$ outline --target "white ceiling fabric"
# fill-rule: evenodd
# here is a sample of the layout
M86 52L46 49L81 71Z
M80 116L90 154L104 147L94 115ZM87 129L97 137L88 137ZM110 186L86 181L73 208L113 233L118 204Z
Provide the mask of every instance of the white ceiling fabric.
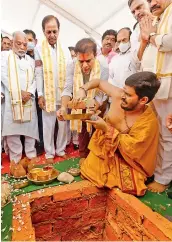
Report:
M119 0L121 1L113 0L63 0L1 0L1 23L2 33L11 35L14 31L18 30L31 29L36 33L38 40L42 40L43 36L41 24L43 18L47 15L53 14L59 19L61 27L60 30L60 40L65 47L74 46L79 39L86 37L92 37L98 42L96 43L101 43L101 37L103 33L108 29L113 29L118 30L123 27L128 27L132 28L135 22L134 18L131 14L127 4L128 0Z

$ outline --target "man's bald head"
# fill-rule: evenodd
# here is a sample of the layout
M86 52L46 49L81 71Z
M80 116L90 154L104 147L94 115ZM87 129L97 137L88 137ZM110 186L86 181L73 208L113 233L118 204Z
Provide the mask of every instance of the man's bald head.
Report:
M13 33L13 46L12 48L15 53L19 56L21 57L25 55L27 51L27 37L25 33L21 31L17 31Z

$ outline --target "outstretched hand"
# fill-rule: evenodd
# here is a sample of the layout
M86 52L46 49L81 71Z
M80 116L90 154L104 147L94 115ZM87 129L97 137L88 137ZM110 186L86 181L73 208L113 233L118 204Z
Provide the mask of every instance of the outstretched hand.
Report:
M103 131L104 132L108 131L107 130L107 126L108 127L106 122L102 118L97 115L101 113L99 113L97 112L95 116L94 114L91 118L93 119L91 120L86 120L85 122L92 124L95 128Z
M64 121L64 115L67 114L66 109L67 108L61 107L56 113L58 120L63 121Z

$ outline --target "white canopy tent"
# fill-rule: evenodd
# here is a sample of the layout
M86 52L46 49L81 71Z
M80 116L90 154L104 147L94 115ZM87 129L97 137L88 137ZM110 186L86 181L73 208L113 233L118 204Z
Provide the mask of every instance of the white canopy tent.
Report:
M119 0L121 1L113 0L56 0L2 0L1 6L2 18L1 20L2 34L5 35L11 36L13 32L17 30L32 29L36 33L38 41L43 38L43 34L41 24L44 17L51 14L57 16L60 22L61 27L60 30L60 41L63 42L63 46L67 47L70 46L74 46L79 39L86 37L91 37L95 39L97 43L101 44L101 37L103 33L108 29L113 29L118 30L123 27L128 27L132 28L135 22L134 18L131 14L127 4L128 0Z

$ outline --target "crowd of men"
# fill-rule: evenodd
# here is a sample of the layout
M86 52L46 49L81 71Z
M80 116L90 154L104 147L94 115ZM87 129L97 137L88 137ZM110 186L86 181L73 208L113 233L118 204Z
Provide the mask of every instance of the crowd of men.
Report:
M118 187L124 192L140 196L144 195L147 189L153 192L162 192L169 187L172 178L172 0L129 0L128 5L131 12L137 21L132 31L127 26L117 31L111 29L105 32L102 37L102 48L98 50L95 41L89 38L85 38L78 41L75 47L69 47L69 56L58 40L60 29L60 23L56 16L48 15L42 20L42 29L46 39L37 44L36 34L31 30L18 31L14 33L12 41L7 37L2 37L1 48L1 83L2 133L4 148L9 155L11 164L10 169L11 174L15 176L21 176L26 174L24 164L37 162L39 154L45 152L46 164L52 164L56 155L67 160L66 147L72 140L75 149L79 148L81 172L82 176L92 182L99 187ZM65 121L64 116L68 113L75 114L90 113L94 114L91 120L77 120ZM88 109L86 105L82 109L77 107L86 102L82 100L94 100L92 107ZM146 180L154 175L154 180L148 184ZM23 148L26 156L23 161L22 156Z

